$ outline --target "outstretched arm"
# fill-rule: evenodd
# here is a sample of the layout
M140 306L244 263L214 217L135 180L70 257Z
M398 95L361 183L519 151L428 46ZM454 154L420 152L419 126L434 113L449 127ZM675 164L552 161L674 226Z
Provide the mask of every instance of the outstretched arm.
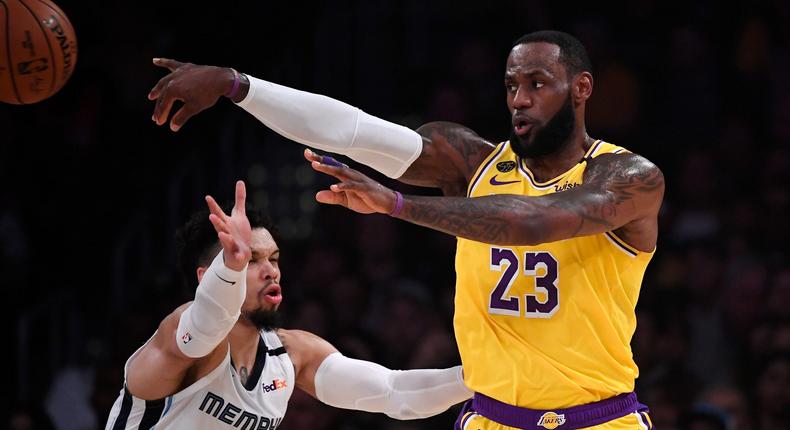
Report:
M388 369L375 363L345 357L324 340L310 333L296 330L279 330L278 334L293 360L297 375L297 386L328 405L340 408L383 413L393 418L402 420L424 418L439 414L453 405L471 398L472 392L464 385L460 366L447 369L422 369L401 371Z
M245 184L239 180L236 186L236 200L231 216L226 215L209 195L206 199L211 213L209 217L217 233L222 250L203 274L196 291L195 300L178 308L162 321L153 337L130 361L126 383L129 390L136 397L147 400L159 399L177 392L183 385L186 377L197 378L210 371L220 364L227 350L227 342L223 342L238 318L246 292L246 267L251 253L249 243L251 236L250 226L245 213Z
M496 195L472 198L404 196L401 210L395 216L402 219L456 236L481 242L502 245L531 245L600 233L633 226L635 231L632 236L623 238L638 249L649 250L655 245L656 236L655 219L663 199L664 181L661 171L645 158L634 154L604 154L592 160L585 173L583 185L564 192L535 197L516 195ZM340 182L328 190L319 192L317 198L320 202L342 205L361 212L370 211L390 214L396 209L397 194L352 169L312 162L313 169L335 176Z
M386 175L410 184L442 188L446 195L463 195L469 179L485 156L493 149L492 145L470 130L457 124L439 122L426 124L415 131L370 115L357 108L331 98L290 88L235 72L231 69L190 64L168 59L155 59L154 64L169 69L170 73L162 78L150 92L149 99L157 101L152 119L159 125L167 123L174 102L179 99L183 104L170 121L170 130L177 131L191 117L213 105L222 96L229 97L271 129L287 138L317 149L345 155Z

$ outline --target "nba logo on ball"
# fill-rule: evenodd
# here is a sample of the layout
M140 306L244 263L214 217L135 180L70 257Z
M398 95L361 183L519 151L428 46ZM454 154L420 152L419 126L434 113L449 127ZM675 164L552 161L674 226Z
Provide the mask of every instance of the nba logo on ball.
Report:
M554 412L545 412L540 418L536 424L550 430L562 425L566 422L564 414L557 414Z
M47 99L59 91L66 83L74 71L77 59L77 39L72 25L61 9L50 1L44 0L0 0L0 102L15 104L31 104Z

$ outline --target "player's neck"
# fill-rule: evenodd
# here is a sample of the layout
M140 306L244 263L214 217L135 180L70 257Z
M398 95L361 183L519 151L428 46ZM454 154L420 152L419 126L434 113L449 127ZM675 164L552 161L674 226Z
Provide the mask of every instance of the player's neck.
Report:
M228 339L230 346L232 357L236 363L245 362L250 360L254 361L255 352L257 349L258 341L260 337L260 332L258 328L242 316L233 327L228 335Z
M549 154L543 156L525 159L527 166L539 182L547 181L560 175L568 170L580 161L594 140L588 137L584 125L577 127L565 143L557 150Z

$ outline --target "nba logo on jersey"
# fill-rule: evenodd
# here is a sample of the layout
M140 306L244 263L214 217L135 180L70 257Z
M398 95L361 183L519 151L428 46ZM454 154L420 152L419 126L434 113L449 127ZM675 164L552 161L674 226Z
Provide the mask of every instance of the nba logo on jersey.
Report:
M186 332L181 338L183 343L186 344L192 340L192 337L189 332Z
M554 412L545 412L540 418L536 424L550 430L562 425L566 422L564 413L559 415Z

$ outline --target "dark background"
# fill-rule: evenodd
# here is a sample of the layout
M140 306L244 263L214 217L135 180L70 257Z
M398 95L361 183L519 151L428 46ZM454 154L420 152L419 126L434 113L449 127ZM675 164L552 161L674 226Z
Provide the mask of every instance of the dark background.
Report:
M509 123L502 82L504 62L513 39L541 28L573 32L587 47L594 65L595 90L587 111L588 133L643 154L661 167L667 181L658 248L644 280L633 347L641 371L637 390L658 428L733 429L784 429L790 417L790 276L787 251L790 168L790 2L779 0L758 2L674 1L589 2L584 6L548 1L453 1L195 2L60 2L79 38L79 56L72 80L53 98L32 106L0 105L0 283L11 370L2 383L11 402L3 402L3 425L13 428L101 429L122 382L122 366L127 357L152 334L161 318L193 295L193 288L182 287L175 270L173 232L209 193L228 200L236 178L247 180L250 200L265 208L278 223L287 327L309 330L333 342L343 353L397 368L448 366L459 363L451 330L454 238L381 216L359 217L341 208L317 207L312 194L330 182L313 174L301 157L301 147L278 136L226 100L190 121L178 134L153 125L147 92L165 72L151 65L154 56L233 67L258 77L335 97L380 117L414 127L431 120L460 121L494 142L507 138ZM296 391L281 429L449 429L455 410L423 422L397 422L380 415L332 410ZM404 192L433 193L399 185Z

